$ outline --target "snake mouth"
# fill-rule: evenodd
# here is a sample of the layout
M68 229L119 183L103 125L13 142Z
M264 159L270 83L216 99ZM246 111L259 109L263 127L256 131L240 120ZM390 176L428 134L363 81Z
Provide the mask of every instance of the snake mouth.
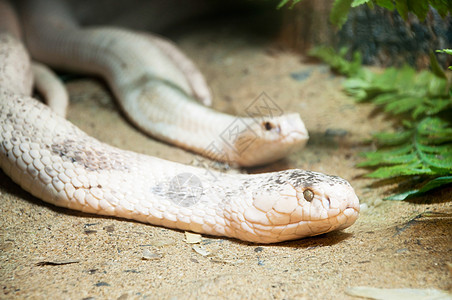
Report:
M285 135L282 136L282 139L290 139L296 141L304 141L309 139L309 134L305 131L298 130L294 130Z
M346 221L338 226L337 229L338 230L344 229L353 225L358 218L359 214L359 205L358 207L352 206L348 206L336 217L344 216L346 217Z
M344 211L350 209L352 209L356 211L357 212L359 212L359 208L358 208L354 206L349 206L351 205L347 206L344 210Z
M261 243L272 243L300 239L304 237L321 235L330 232L347 228L354 224L358 217L359 213L359 209L352 205L350 205L335 215L324 219L310 220L301 220L284 224L264 224L256 222L247 224L252 230L252 235Z

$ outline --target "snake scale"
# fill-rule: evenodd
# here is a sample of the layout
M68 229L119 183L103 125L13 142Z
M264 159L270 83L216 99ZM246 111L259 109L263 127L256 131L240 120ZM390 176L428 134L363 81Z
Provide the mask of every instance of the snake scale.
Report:
M31 97L33 78L29 55L20 37L19 23L12 8L3 0L0 4L0 165L3 171L24 189L40 199L55 205L85 212L120 217L172 228L219 236L225 236L258 243L271 243L302 238L348 227L354 223L359 213L359 201L353 189L347 181L338 177L297 169L261 174L228 174L181 164L112 147L91 137L38 100ZM64 11L57 15L54 10L57 4L47 1L29 1L24 6L22 14L28 48L34 59L55 67L99 75L106 80L128 118L141 129L155 137L213 158L240 165L256 165L280 158L306 143L307 133L297 113L264 119L240 118L217 112L196 102L196 85L186 79L187 72L179 71L174 56L162 54L162 47L156 47L149 36L120 29L104 28L83 29L69 20ZM247 126L240 132L242 140L252 133L253 142L243 151L238 143L229 145L219 138L224 128L238 121ZM225 155L207 154L203 152L213 140Z

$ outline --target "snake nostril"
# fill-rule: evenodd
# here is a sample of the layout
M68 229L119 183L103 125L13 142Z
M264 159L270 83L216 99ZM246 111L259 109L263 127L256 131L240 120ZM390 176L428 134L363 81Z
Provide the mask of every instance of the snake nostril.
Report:
M331 202L330 197L328 196L326 196L327 204L327 208L330 208Z

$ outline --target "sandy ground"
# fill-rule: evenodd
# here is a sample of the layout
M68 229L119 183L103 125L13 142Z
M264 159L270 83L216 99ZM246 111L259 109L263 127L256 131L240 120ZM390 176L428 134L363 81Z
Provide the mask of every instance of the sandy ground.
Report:
M361 142L376 130L390 128L390 122L374 111L372 106L356 104L341 92L341 78L331 74L326 66L305 63L298 55L278 50L271 40L240 31L235 26L220 26L214 29L196 30L176 38L179 46L199 64L213 89L215 109L244 116L247 106L264 92L285 112L300 112L312 137L306 148L272 165L246 171L258 172L298 167L341 176L349 180L366 206L355 225L343 231L276 245L257 245L224 238L203 237L201 245L211 253L206 257L194 251L182 232L115 218L101 217L54 207L44 203L24 192L0 171L0 279L1 287L0 298L65 299L152 299L215 298L304 299L347 299L346 287L369 286L384 288L434 288L452 291L452 274L448 267L452 262L452 217L451 191L427 195L437 204L417 204L383 201L385 189L379 186L368 187L371 181L362 178L364 171L353 166L359 161L358 153L371 147ZM97 79L88 78L68 82L67 87L71 96L69 119L91 135L118 147L188 164L193 163L195 155L145 136L128 123L119 112L108 88ZM143 252L152 259L143 260Z

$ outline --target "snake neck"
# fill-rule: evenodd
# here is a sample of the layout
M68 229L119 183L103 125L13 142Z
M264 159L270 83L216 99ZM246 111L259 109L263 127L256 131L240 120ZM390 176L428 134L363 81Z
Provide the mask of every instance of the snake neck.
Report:
M247 123L249 123L247 118L236 117L215 111L199 104L183 91L179 89L160 81L146 83L146 88L142 89L139 95L134 95L135 101L122 102L125 113L134 113L128 117L138 127L149 134L161 140L201 154L206 157L219 161L234 163L240 155L236 145L239 135L248 130Z

